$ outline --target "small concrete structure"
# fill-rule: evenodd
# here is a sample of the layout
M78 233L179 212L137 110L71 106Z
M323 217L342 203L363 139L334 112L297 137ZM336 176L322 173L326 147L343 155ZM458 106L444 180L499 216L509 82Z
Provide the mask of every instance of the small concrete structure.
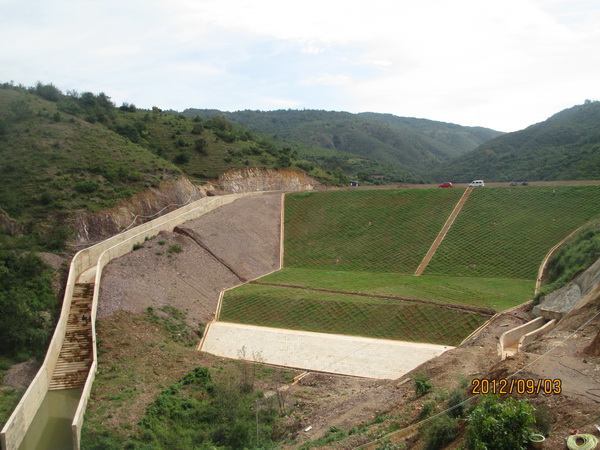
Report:
M200 350L219 356L230 358L240 358L243 353L246 360L308 370L380 379L397 379L421 364L453 348L449 346L342 335L273 328L221 322L215 322L210 325Z
M518 352L521 344L521 339L526 335L537 330L543 326L545 322L544 317L538 317L538 318L505 332L500 337L498 347L499 356L504 360L508 356L512 356Z

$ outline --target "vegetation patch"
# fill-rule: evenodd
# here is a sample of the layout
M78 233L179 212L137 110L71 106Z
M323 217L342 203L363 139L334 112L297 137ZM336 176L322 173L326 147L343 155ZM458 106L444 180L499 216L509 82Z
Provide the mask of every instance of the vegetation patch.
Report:
M538 268L550 248L579 227L600 214L600 186L575 186L500 188L482 188L473 191L444 240L426 269L424 274L475 277L515 278L535 280Z
M595 262L600 256L600 223L595 223L585 228L573 238L560 248L548 262L546 279L538 297L558 289L562 287Z
M437 276L433 275L416 277L412 275L380 272L345 271L293 268L287 268L261 278L260 282L353 292L411 299L418 299L451 304L492 308L501 311L528 301L533 295L535 284L533 280L493 278Z
M389 190L341 191L287 194L285 204L285 268L313 268L342 271L347 270L358 271L411 273L415 271L462 194L461 190L411 189Z
M452 345L457 345L487 319L487 315L456 310L437 305L333 293L319 292L281 287L253 285L244 285L237 289L229 291L225 294L220 318L224 321L272 327L296 329L309 331L393 339L416 342L425 342Z

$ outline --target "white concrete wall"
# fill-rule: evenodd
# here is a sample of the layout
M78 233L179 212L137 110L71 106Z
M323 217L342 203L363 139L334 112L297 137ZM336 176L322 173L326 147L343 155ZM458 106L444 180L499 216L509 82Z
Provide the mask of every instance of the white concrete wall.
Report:
M23 439L26 431L30 425L46 394L63 343L74 286L79 276L97 265L92 311L93 343L93 362L72 426L74 448L79 448L80 435L83 418L97 367L97 356L95 326L99 288L102 268L113 259L132 251L134 244L143 242L146 237L151 237L161 231L172 231L175 227L209 212L223 205L249 195L257 195L257 192L204 198L189 204L172 212L120 234L77 253L71 263L61 314L43 364L0 434L0 442L3 450L17 450Z
M522 336L519 341L518 346L518 350L522 350L520 348L538 339L553 328L557 323L557 321L553 319L546 323L541 327Z
M499 354L503 360L507 355L507 349L510 348L518 349L519 342L522 336L539 328L544 324L545 320L542 316L505 332L500 336L499 345Z

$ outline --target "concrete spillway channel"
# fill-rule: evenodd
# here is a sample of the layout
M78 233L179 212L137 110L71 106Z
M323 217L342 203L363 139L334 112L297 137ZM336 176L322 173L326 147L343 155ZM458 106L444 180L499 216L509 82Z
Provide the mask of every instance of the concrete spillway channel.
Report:
M43 401L26 433L20 446L22 450L31 449L48 450L73 448L73 441L71 423L74 416L92 365L93 355L93 345L91 319L91 312L93 300L94 283L76 283L72 294L64 339L48 389ZM95 268L87 272L91 275L95 275Z
M78 449L84 415L97 368L95 325L99 288L103 268L110 261L132 251L133 245L162 231L172 231L175 227L243 197L261 193L251 193L204 198L187 204L172 212L145 223L77 253L71 263L61 314L43 364L0 433L0 443L3 450L52 449Z

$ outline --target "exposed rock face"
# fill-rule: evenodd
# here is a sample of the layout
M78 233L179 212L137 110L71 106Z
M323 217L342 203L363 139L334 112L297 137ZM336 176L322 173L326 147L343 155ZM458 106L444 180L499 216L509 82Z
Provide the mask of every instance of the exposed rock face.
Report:
M182 178L175 181L161 184L156 188L150 188L131 197L115 207L97 212L80 211L76 213L70 227L75 230L77 243L94 243L107 238L129 228L140 224L172 211L188 203L206 196L206 188L193 185L189 180Z
M229 193L238 193L258 191L284 190L288 191L305 190L316 190L324 186L313 178L302 172L286 170L246 168L244 169L231 169L220 175L217 184L222 191Z
M594 289L600 282L600 258L597 261L572 281L561 288L543 297L538 305L533 308L533 314L537 316L542 316L548 319L559 319L573 309L579 301L583 297Z
M324 187L316 180L302 172L287 170L261 169L231 169L221 175L215 184L218 188L210 184L202 186L195 186L189 180L182 178L175 181L162 183L156 188L151 188L137 194L121 203L116 207L93 213L85 211L80 211L75 214L70 222L70 226L75 232L74 244L93 244L116 234L124 230L140 224L172 211L188 203L210 195L278 190L311 190Z
M4 229L8 235L18 237L22 235L23 229L22 225L18 222L13 219L11 219L9 215L4 211L0 209L0 228Z

